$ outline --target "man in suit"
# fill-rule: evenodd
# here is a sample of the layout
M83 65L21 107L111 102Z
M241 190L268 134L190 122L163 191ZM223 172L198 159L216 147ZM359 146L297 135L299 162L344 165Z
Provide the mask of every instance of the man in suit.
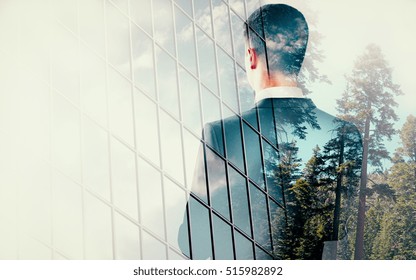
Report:
M255 92L255 106L240 116L236 116L206 124L203 133L203 139L198 158L190 198L178 238L182 253L193 259L302 259L349 258L352 238L349 230L352 226L355 214L356 189L361 167L361 137L355 126L319 110L310 99L304 97L302 91L298 86L297 78L305 55L308 39L308 28L305 18L298 10L284 4L271 4L260 7L248 19L245 27L246 49L246 71L249 82Z

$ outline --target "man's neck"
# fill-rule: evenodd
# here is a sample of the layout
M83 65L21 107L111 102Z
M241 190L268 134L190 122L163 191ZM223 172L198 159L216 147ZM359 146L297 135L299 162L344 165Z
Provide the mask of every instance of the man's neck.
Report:
M288 76L278 72L279 73L274 73L269 75L268 73L264 73L259 81L256 86L255 91L258 92L267 88L276 87L295 87L299 86L297 81L296 76Z

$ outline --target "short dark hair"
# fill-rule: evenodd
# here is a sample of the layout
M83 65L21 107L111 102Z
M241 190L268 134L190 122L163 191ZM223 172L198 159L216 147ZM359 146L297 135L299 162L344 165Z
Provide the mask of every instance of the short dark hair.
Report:
M280 71L287 75L294 74L298 75L303 62L307 45L309 32L307 23L302 13L290 6L283 4L269 4L261 7L252 13L248 19L245 25L244 35L251 48L254 48L257 54L264 57L267 62L269 72L273 72Z

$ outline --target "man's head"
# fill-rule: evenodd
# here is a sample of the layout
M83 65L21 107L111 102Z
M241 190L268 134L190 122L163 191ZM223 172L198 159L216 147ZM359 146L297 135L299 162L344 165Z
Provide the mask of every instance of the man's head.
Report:
M259 61L264 68L269 76L277 74L288 77L296 77L300 70L305 55L308 39L308 26L304 17L299 11L290 6L282 4L269 4L261 7L252 13L247 21L244 34L246 39L246 55L250 69L254 69Z

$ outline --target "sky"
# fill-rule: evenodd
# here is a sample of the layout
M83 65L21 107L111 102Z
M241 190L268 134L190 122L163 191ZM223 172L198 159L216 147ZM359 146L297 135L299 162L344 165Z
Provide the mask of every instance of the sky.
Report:
M396 128L400 129L409 114L416 114L416 80L413 76L416 59L416 18L413 14L416 10L416 0L399 0L395 1L379 0L367 0L363 1L357 0L344 1L338 0L315 0L303 1L288 0L279 2L287 3L299 8L305 15L309 22L314 22L315 28L322 36L320 47L325 57L324 62L316 64L322 74L327 75L332 84L317 83L313 85L311 97L319 108L336 115L336 99L340 98L345 88L345 76L351 73L356 58L364 52L365 47L369 44L374 43L381 47L382 52L393 71L393 82L400 85L404 94L396 98L398 105L396 111L400 119L396 124ZM391 143L385 142L388 148L392 153L399 143L399 137L395 136ZM269 3L276 3L279 1L263 1Z

